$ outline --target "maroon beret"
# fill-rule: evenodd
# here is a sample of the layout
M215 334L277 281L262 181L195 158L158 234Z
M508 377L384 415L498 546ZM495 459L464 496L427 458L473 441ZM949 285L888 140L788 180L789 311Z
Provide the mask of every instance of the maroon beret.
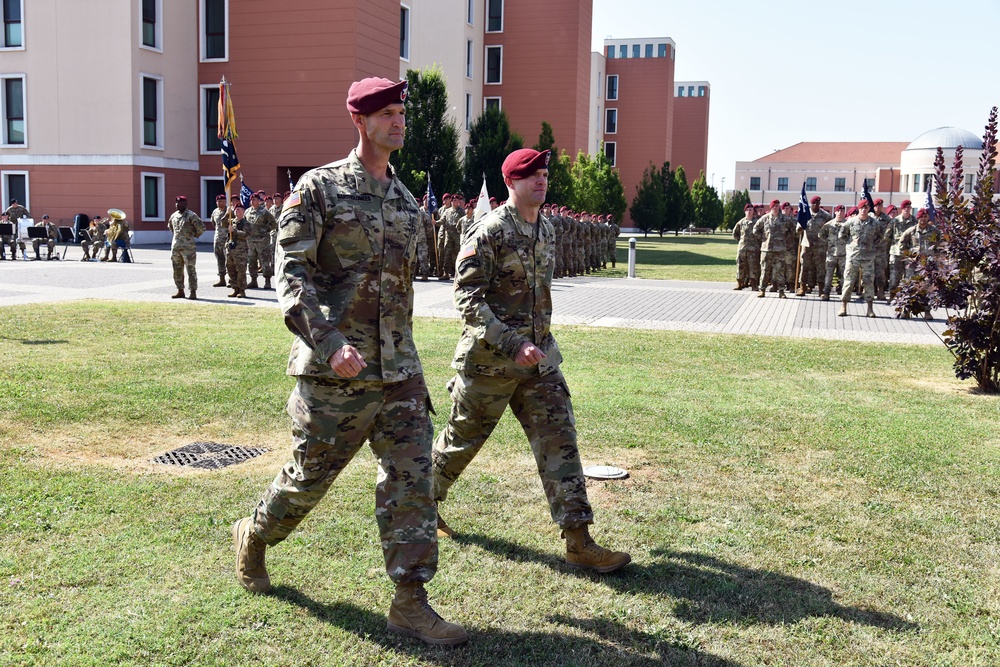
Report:
M912 207L912 203L911 200L907 199L901 202L900 206L901 208Z
M782 204L782 208L791 208L791 204L787 201Z
M280 193L274 193L273 198L283 198L283 195Z
M845 206L841 204L837 205L836 205L833 210L836 212L836 211L841 210L845 210Z
M550 156L550 150L539 152L529 148L523 148L509 154L502 164L502 173L504 177L514 180L525 178L532 175L538 170L547 168Z
M289 197L291 193L290 191L286 191L284 194L283 198L285 198Z
M743 210L744 210L744 212L751 210L753 210L755 207L751 204L747 203L749 204L746 204Z
M184 201L182 202L187 202L187 197L182 195L180 195L175 198L175 202L179 202Z
M920 208L917 213L917 218L930 216L929 215L928 209L924 208Z
M222 193L221 193L217 195L216 200L217 201L226 199L226 195Z
M255 192L251 194L251 199L254 198L263 199L262 193L258 192Z
M349 89L346 105L350 112L365 115L376 112L392 104L405 102L407 95L407 80L395 82L388 79L372 77L352 83Z
M869 207L869 203L867 199L863 198L857 203L856 207L860 210L861 207Z
M781 204L780 200L776 199L770 202L770 207L780 206Z
M451 194L446 192L443 196L442 199L449 199L453 196Z
M847 215L851 216L855 215L859 213L859 209L857 206L853 206L847 211Z
M490 203L497 203L497 201L495 197L490 197L489 200Z
M877 198L879 199L875 199L873 203L874 203L875 206L883 205L884 203L883 199L881 198Z
M817 204L821 202L821 197L817 196L815 196L811 198L810 203L813 204Z

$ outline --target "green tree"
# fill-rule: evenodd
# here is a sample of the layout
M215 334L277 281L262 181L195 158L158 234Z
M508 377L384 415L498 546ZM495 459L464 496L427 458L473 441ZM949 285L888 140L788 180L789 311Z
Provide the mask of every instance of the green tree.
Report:
M744 217L744 209L747 204L751 203L748 191L735 191L727 197L724 207L723 220L723 225L725 229L733 229L736 223Z
M659 173L664 202L664 213L656 228L661 238L666 231L677 229L675 225L675 220L679 217L678 206L678 198L675 192L677 186L674 173L671 169L669 161L664 163Z
M593 213L610 214L617 221L621 221L627 206L624 194L624 188L617 170L610 165L602 146L601 150L593 157L580 150L571 170L574 182L570 206L577 211L585 211Z
M402 149L393 153L391 161L401 180L418 199L426 189L428 172L432 175L434 192L439 193L456 189L461 183L462 173L459 155L459 135L453 121L446 116L448 109L447 87L440 67L433 66L420 71L408 69L407 127L406 140Z
M550 150L551 154L549 165L549 177L547 201L551 203L565 204L571 199L573 190L573 180L571 172L572 161L565 153L561 154L555 143L554 135L551 125L543 120L538 141L532 148L539 151Z
M501 172L502 163L508 154L523 147L523 140L517 133L512 131L506 113L495 107L486 109L472 124L466 153L465 172L461 190L469 197L474 196L480 191L484 173L489 194L501 200L508 196Z
M556 153L554 134L552 127L547 121L542 121L540 134L538 142L533 147L534 150L539 151L551 150Z
M705 173L701 171L699 177L691 187L691 193L693 208L693 219L695 226L704 228L717 229L723 224L723 205L715 188L707 184Z
M665 216L666 206L660 174L655 165L651 163L644 171L635 196L629 208L632 221L646 235L653 229L660 225Z
M674 187L671 191L674 201L674 218L672 222L672 228L676 236L679 231L692 223L694 214L694 205L683 166L678 166L674 173Z

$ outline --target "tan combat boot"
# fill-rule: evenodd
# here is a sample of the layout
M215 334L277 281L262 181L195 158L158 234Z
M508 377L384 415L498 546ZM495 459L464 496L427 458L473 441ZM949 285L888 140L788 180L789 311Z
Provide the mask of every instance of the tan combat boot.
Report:
M437 515L437 538L450 538L454 536L454 532L443 519L438 508Z
M226 279L224 275L220 275L219 277L219 281L213 284L213 287L225 287L226 285Z
M763 289L761 289L758 293L757 298L765 298L766 294L765 290Z
M827 293L823 293L821 297L821 301L829 301L830 299L830 295Z
M239 296L239 291L237 288L233 288L232 292L226 296L229 298L234 298Z
M873 309L873 300L869 299L867 301L867 310L865 316L871 318L875 318L876 316Z
M744 289L745 285L742 283L738 283L736 287L734 289L733 287L734 291L739 291L743 289Z
M190 300L197 300L196 291L192 290L189 295L188 298Z
M566 561L570 566L594 570L600 573L607 573L617 570L631 562L630 554L623 552L614 552L597 545L589 534L589 527L585 524L577 528L563 530L562 536L566 541L567 552Z
M800 287L794 294L798 297L803 297L807 294L804 288Z
M469 636L462 626L445 621L429 605L423 583L415 582L397 585L396 592L390 607L387 623L387 629L392 632L409 635L430 644L439 645L453 645L465 643Z
M265 557L266 545L253 531L251 518L245 517L235 522L232 527L232 532L236 554L236 576L241 586L253 593L264 594L270 591L271 587L270 580L265 565Z
M780 289L778 292L778 298L783 299L787 299L784 289Z
M258 284L257 279L256 277L252 277L254 278L247 284L247 288L255 289L259 288Z
M264 282L263 289L268 290L272 289L271 282L270 278L265 278Z
M839 316L844 317L842 316L847 316L847 303L846 301L842 301L841 306L837 314Z
M185 298L185 294L183 289L179 289L176 294L172 295L171 298L176 299L181 298Z

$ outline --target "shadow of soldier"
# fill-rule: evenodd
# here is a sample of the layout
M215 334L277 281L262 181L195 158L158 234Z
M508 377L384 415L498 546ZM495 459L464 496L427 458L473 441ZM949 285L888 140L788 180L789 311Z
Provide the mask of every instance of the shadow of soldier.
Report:
M842 605L834 601L832 591L807 581L769 570L748 568L700 553L655 549L650 553L656 560L647 564L634 562L609 576L570 568L561 557L491 537L475 534L457 534L452 538L459 544L473 545L514 561L539 563L560 571L590 578L623 593L642 593L667 596L674 600L673 613L678 619L693 623L726 623L740 625L763 624L771 625L792 624L809 617L829 617L891 631L911 631L919 629L918 625L892 614L870 609Z
M682 638L653 635L628 629L613 621L576 619L563 616L553 616L546 620L589 633L589 637L551 632L514 632L493 628L479 629L466 627L470 635L470 643L457 647L437 647L424 644L418 640L387 632L385 616L346 602L325 603L314 600L295 588L279 586L272 589L271 596L301 607L317 619L352 633L389 651L414 657L431 664L449 667L456 666L494 664L506 660L522 665L558 667L575 664L650 667L662 665L720 667L745 667L739 663L697 650Z

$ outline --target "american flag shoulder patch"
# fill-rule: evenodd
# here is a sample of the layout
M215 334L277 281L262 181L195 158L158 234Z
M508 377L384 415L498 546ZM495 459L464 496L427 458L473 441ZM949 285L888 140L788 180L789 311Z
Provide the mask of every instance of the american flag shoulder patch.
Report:
M476 248L475 244L470 243L462 247L457 257L456 261L459 262L476 254Z
M300 192L296 190L285 200L283 205L282 212L289 209L301 205L301 199Z

